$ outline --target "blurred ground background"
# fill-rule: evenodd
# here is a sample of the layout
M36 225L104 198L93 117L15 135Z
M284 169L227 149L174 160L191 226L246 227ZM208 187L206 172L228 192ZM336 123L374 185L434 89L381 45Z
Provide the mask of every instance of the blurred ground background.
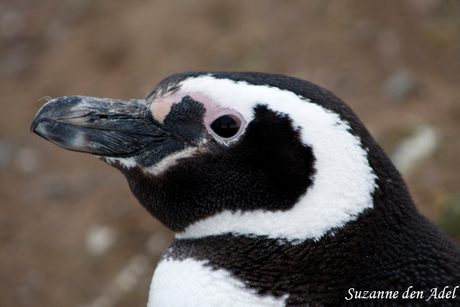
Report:
M157 260L173 235L145 212L131 194L123 176L114 169L88 155L65 151L29 132L29 126L36 112L45 101L44 96L84 95L125 99L142 97L160 80L173 73L186 70L231 70L271 72L300 77L316 83L334 92L351 106L383 147L397 162L421 211L441 225L450 235L459 239L460 191L460 2L456 0L394 0L380 1L314 0L310 1L230 0L219 1L85 0L2 0L0 7L0 306L145 306L151 276Z

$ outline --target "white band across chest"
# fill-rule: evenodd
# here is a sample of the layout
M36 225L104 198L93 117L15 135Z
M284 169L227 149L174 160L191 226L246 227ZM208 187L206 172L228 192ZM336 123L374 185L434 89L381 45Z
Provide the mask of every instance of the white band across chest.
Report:
M280 307L285 306L285 300L287 296L278 299L270 296L260 296L256 294L254 290L246 288L242 282L233 278L229 273L222 269L216 270L205 266L205 261L196 261L192 259L187 259L179 261L167 259L160 262L156 268L150 289L148 307L213 307L217 306L222 307Z

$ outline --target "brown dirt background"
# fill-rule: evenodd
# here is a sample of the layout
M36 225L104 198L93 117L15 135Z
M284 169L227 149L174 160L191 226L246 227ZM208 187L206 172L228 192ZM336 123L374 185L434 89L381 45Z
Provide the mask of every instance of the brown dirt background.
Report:
M318 84L334 92L351 106L389 154L398 142L420 125L430 125L438 131L439 145L434 153L405 177L412 194L421 211L437 222L460 211L460 2L455 0L389 0L385 1L347 0L280 1L276 0L233 0L215 1L193 0L152 1L144 0L70 0L14 1L2 0L0 6L0 306L145 306L151 277L155 263L172 234L144 211L131 194L123 176L114 169L88 155L65 151L30 133L29 126L36 112L45 101L44 96L84 95L125 99L142 97L160 80L175 72L189 70L228 70L272 72L300 77ZM134 255L145 253L146 243L152 234L157 234L150 246L150 263L132 288L112 294L114 280ZM86 234L93 225L106 225L117 231L117 239L109 252L99 256L89 254L85 247ZM400 70L408 72L413 83L399 99L391 98L392 94L384 85ZM114 298L110 303L97 300L102 295Z

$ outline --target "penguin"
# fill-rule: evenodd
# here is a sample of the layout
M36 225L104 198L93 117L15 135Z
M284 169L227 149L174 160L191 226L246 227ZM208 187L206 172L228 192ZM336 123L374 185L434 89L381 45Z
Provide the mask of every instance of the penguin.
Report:
M148 306L378 306L460 306L460 246L418 211L399 172L352 110L334 94L312 83L288 76L252 72L215 72L191 71L172 75L164 79L143 99L120 100L80 96L67 96L51 100L40 109L33 121L31 131L65 149L93 154L123 173L134 195L145 209L175 233L175 237L164 253L154 273L149 294Z

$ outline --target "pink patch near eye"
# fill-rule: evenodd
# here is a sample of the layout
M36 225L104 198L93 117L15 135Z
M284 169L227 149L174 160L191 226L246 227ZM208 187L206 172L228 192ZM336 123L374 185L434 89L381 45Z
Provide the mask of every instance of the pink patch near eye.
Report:
M179 97L175 95L170 95L172 96L162 97L158 98L153 101L150 107L150 110L154 119L161 123L163 123L164 120L169 113L171 109L172 104L180 102L180 97Z
M169 113L173 104L181 102L183 97L189 96L194 100L203 104L206 110L204 122L209 132L219 138L222 138L215 133L211 127L212 123L221 116L228 115L235 119L239 125L239 131L234 136L224 139L227 140L231 140L238 137L244 129L246 122L243 116L239 112L234 109L222 107L219 104L215 103L207 96L197 92L189 93L178 92L168 96L156 98L151 104L150 109L154 118L162 124Z

